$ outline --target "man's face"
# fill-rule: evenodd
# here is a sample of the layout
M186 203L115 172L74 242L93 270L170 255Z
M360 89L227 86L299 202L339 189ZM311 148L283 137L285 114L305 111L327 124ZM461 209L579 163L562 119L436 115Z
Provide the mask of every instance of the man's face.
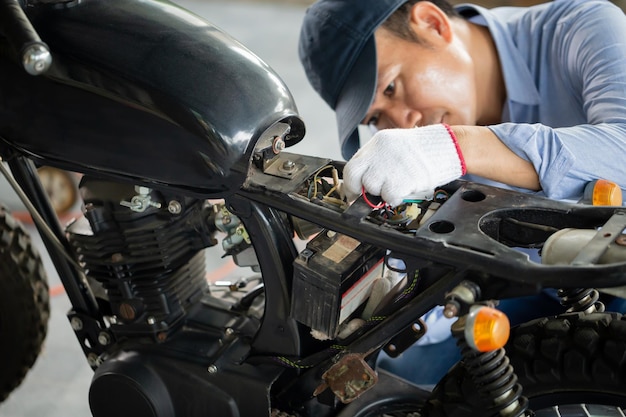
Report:
M477 111L475 77L472 61L460 42L434 36L426 39L427 43L419 43L400 39L383 28L379 28L375 34L378 65L378 79L374 100L363 122L379 130L387 128L408 128L439 123L446 123L450 125L477 125Z

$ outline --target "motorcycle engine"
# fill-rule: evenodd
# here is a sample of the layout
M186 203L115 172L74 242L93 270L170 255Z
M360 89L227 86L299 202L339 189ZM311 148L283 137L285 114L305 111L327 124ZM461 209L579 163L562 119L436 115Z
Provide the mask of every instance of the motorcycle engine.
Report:
M270 385L280 369L261 373L255 367L240 363L249 353L251 340L259 328L259 318L247 311L232 309L232 304L211 294L206 274L206 249L217 244L215 235L230 226L225 214L210 202L122 183L101 180L84 176L81 181L80 192L84 203L83 216L67 227L68 236L109 327L96 331L97 337L87 338L75 328L88 360L95 371L89 393L90 408L94 417L157 417L221 415L225 417L251 413L254 407L269 407L265 391L252 388L259 384ZM232 237L225 246L233 252L245 252L246 242L236 242ZM241 401L243 394L249 401ZM216 382L219 374L220 389Z
M150 335L156 340L162 341L170 330L185 316L188 311L208 290L203 249L216 243L211 236L215 230L211 220L213 213L211 206L203 201L163 195L143 187L114 183L83 177L80 188L84 203L84 216L68 227L69 238L90 280L98 283L105 292L100 296L106 299L106 305L118 336L134 337Z

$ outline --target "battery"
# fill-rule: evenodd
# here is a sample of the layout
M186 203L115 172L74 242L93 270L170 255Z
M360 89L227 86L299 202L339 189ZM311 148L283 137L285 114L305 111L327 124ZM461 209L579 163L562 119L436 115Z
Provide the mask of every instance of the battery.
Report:
M381 276L384 254L384 249L360 242L349 236L331 231L323 231L313 238L300 253L294 262L294 277L292 291L292 303L291 314L294 319L331 339L337 335L340 324L344 321L369 297L371 286L376 278Z

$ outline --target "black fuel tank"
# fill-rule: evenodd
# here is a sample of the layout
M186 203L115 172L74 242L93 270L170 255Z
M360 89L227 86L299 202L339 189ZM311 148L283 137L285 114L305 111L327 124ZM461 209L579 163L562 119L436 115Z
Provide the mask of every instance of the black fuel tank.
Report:
M230 36L196 15L168 1L148 0L79 0L62 7L60 2L30 5L26 12L43 41L49 45L53 55L53 64L46 76L30 76L15 63L0 44L0 90L0 136L3 141L51 164L82 173L90 172L163 186L186 189L202 194L220 193L243 183L253 147L262 134L280 121L290 126L286 145L297 143L304 136L304 125L298 116L293 98L279 76L260 59Z

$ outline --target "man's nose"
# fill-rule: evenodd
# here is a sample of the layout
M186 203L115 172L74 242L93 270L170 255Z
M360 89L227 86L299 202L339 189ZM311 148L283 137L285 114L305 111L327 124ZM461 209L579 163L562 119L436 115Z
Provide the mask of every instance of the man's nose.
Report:
M395 105L389 109L388 114L391 123L394 127L401 128L409 128L421 126L423 119L422 113L414 109L409 108L405 106L399 105Z

